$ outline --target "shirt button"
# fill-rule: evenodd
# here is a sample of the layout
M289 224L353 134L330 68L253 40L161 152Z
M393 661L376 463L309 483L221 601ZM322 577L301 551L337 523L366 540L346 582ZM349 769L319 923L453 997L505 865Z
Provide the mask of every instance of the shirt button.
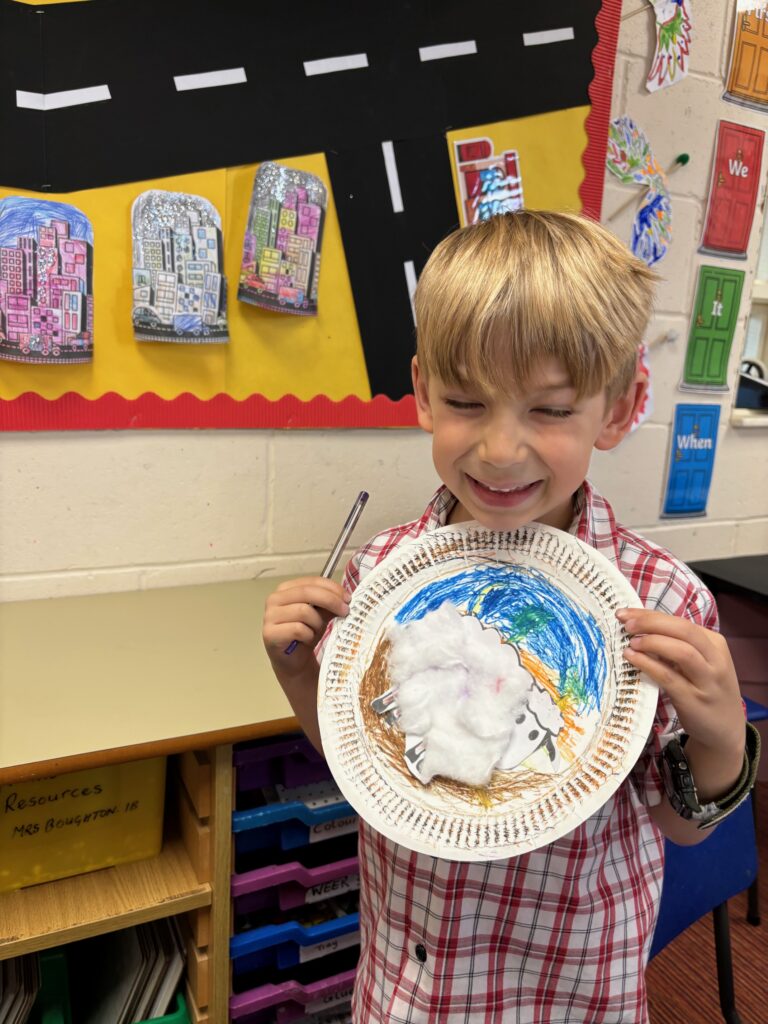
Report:
M421 964L425 963L427 959L427 952L425 946L422 944L417 944L415 948L415 953L416 957Z

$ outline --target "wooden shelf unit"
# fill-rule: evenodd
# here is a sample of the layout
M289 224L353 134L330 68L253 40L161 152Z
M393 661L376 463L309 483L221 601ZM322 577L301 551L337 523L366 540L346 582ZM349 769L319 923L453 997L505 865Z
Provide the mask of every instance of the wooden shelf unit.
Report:
M225 744L208 750L191 750L169 760L165 836L161 852L155 857L0 894L0 961L166 917L183 915L182 930L187 945L187 966L184 987L191 1019L198 1024L227 1024L230 987L229 941L231 920L230 881L231 876L232 746Z
M199 882L181 839L167 840L157 857L58 880L0 895L0 920L3 926L0 941L0 960L13 957L210 905L212 896L211 886L206 882Z
M272 671L255 625L262 621L265 601L281 580L274 578L115 593L0 603L0 782L8 783L170 754L169 815L174 826L158 858L62 880L0 896L0 959L15 956L166 916L183 916L188 949L195 961L184 980L190 1016L194 1024L227 1024L231 970L230 966L232 839L232 743L294 730L298 725ZM31 693L34 697L35 727L29 729ZM46 622L46 643L40 644L40 617Z

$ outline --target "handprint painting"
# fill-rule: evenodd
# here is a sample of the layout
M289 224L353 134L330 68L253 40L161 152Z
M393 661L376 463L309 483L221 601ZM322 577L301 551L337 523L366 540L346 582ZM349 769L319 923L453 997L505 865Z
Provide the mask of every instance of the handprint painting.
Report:
M637 759L650 733L657 693L621 656L628 639L614 612L640 600L610 561L569 535L537 523L503 534L469 523L438 529L402 546L367 576L353 595L348 616L336 622L322 661L318 708L324 752L343 795L370 825L410 849L454 860L480 860L512 856L550 842L576 827L612 796Z
M478 787L477 801L490 806L519 790L550 786L547 776L568 768L591 739L599 723L607 668L604 639L594 618L540 571L518 565L500 565L490 560L426 584L405 603L379 645L360 689L363 702L388 679L392 687L371 699L372 710L385 713L383 744L400 749L406 768L425 785L440 779Z

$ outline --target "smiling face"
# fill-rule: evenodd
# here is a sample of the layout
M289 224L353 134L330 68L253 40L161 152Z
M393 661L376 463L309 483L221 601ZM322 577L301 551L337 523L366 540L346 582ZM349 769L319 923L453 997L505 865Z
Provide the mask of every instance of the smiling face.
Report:
M639 378L626 394L610 402L602 391L589 397L578 396L563 366L556 359L545 361L528 382L523 393L499 394L468 385L449 385L433 374L426 376L413 359L413 380L420 426L433 435L433 460L438 474L458 500L449 521L453 523L474 520L489 528L506 531L534 521L567 530L573 516L573 496L585 479L592 450L614 448L628 431L645 386Z

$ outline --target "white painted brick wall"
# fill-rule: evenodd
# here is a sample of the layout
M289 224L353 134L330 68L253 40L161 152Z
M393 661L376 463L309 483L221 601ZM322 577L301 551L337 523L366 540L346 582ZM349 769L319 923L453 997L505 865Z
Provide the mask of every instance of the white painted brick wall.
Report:
M367 488L373 496L355 535L359 539L418 514L437 483L430 457L430 439L418 431L250 432L241 431L129 432L5 435L0 437L0 599L12 600L318 571L357 491ZM735 0L696 0L696 30L689 79L657 94L647 94L644 84L654 38L652 8L622 23L613 99L614 116L627 112L646 130L662 167L669 167L679 152L689 152L691 163L671 175L675 240L669 253L657 268L662 277L655 318L648 330L656 405L651 420L613 453L596 453L590 477L612 500L621 519L686 559L768 551L768 429L738 430L729 425L732 393L711 398L678 392L698 267L703 262L735 264L696 254L703 223L717 119L729 119L767 129L767 116L721 101ZM679 401L717 401L722 407L719 443L707 517L673 521L659 519L674 406ZM746 269L747 277L729 374L734 379L743 338L760 225L756 223ZM610 177L606 180L605 218L632 194ZM633 209L610 221L611 230L628 240ZM677 342L655 344L670 328L680 333Z

